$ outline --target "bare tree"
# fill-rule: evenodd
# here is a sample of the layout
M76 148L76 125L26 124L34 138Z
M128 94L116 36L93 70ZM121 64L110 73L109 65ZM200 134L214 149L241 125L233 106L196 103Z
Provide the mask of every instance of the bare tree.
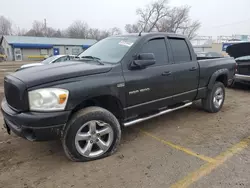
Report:
M32 25L31 29L27 31L25 29L21 29L18 27L14 25L15 30L14 28L13 34L20 36L26 36L47 37L56 37L60 38L60 37L81 38L89 38L93 39L100 40L109 36L114 35L118 35L122 33L122 32L119 28L115 27L106 30L102 30L95 28L89 28L88 24L86 22L80 21L79 20L72 23L68 28L64 30L56 29L47 26L45 22L35 20ZM3 34L7 33L4 30ZM9 21L9 25L12 26L10 22ZM2 20L3 18L4 17L0 17Z
M60 29L56 30L58 31L55 31L51 37L54 37L63 38L64 36Z
M163 32L167 32L178 33L186 35L191 39L192 38L196 35L197 30L199 29L201 25L199 21L191 21L191 19L189 17L190 7L186 6L181 6L183 7L175 7L170 10L169 11L169 15L165 17L156 24L156 27L158 31Z
M109 33L111 36L114 35L120 35L122 33L121 29L117 27L114 27L109 29Z
M107 37L111 35L109 31L105 30L95 29L97 28L91 28L90 30L89 28L88 34L88 38L94 39L98 41Z
M26 34L18 34L21 35L29 36L46 37L63 37L63 33L58 29L53 29L55 28L45 26L45 23L40 21L37 21L35 20L32 25L32 28L27 32L24 33Z
M12 33L12 22L3 16L0 16L0 35L11 35Z
M137 22L139 23L131 24L126 24L125 27L125 31L129 33L138 33L142 31L143 31L143 27L141 23Z
M100 40L109 36L116 35L118 35L122 33L120 29L116 27L112 28L108 29L110 30L102 30L95 28L90 28L88 31L88 38L99 40Z
M40 37L45 36L45 30L44 23L39 21L35 20L32 25L32 28L24 35L29 36L35 36Z
M76 21L69 26L66 33L67 33L67 36L73 38L87 38L88 36L89 27L87 23L77 20L79 21Z
M190 38L194 37L201 25L199 21L192 21L189 16L190 8L189 6L175 7L171 8L168 3L168 0L158 0L149 4L143 9L139 9L135 12L139 17L138 23L134 24L126 24L125 29L128 33L135 32L153 32L151 31L168 32L179 33L187 35Z
M24 36L27 32L27 30L25 29L19 28L21 27L14 26L13 33L14 35L19 36Z
M182 31L182 33L180 34L186 35L190 40L196 37L197 36L197 32L201 26L201 23L199 21L195 21L191 22L191 21L187 23L186 22L186 26L183 26Z
M188 21L189 21L189 7L185 6L186 7L175 7L170 10L169 11L169 15L165 17L156 24L157 30L161 32L171 32L176 33L180 27Z
M63 37L63 36L60 30L59 29L57 30L53 28L49 27L46 29L46 33L45 36L50 37L56 37L60 38Z
M107 30L101 30L100 35L100 40L110 36L111 35L109 31Z
M90 28L88 32L88 38L99 40L100 40L101 31L98 29L94 28Z
M139 22L143 27L142 31L147 32L151 32L155 27L158 21L160 21L160 20L168 15L168 11L169 7L168 4L168 0L158 0L154 2L150 3L152 4L145 5L147 6L143 9L137 9L136 14L140 17Z

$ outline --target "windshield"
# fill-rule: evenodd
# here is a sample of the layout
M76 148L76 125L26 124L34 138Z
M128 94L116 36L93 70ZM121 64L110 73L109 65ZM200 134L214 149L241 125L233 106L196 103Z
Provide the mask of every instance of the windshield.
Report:
M109 37L102 40L98 42L83 52L79 55L79 58L86 56L91 56L97 58L98 58L103 62L114 63L118 63L124 56L135 42L138 38L138 36L130 36L126 37Z
M57 59L59 57L57 56L52 56L46 59L41 62L43 64L48 64Z

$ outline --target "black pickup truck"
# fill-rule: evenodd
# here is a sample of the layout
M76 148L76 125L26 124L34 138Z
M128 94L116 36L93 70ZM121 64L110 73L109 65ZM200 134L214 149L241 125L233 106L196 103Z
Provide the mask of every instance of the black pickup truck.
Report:
M239 83L243 84L250 85L250 42L240 42L242 43L235 44L228 47L227 46L226 52L232 57L234 57L237 64L237 68L234 79L230 86L234 86L235 83Z
M1 107L5 122L4 126L10 134L11 131L22 137L32 141L50 140L56 138L61 139L64 150L68 158L74 161L87 161L105 157L115 152L120 141L121 135L121 127L126 127L191 105L193 101L201 99L205 110L212 113L216 113L222 108L225 97L225 86L231 82L235 73L236 64L234 58L220 58L205 60L198 60L188 39L181 35L162 33L151 33L147 34L134 34L109 37L100 41L79 55L78 59L71 62L35 67L16 72L5 77L4 81L5 97L2 102Z

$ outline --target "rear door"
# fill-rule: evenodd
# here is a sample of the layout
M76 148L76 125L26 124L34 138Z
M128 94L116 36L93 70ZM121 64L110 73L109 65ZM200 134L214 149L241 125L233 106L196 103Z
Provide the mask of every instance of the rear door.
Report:
M173 98L176 104L177 103L187 101L192 101L196 97L198 85L199 83L199 67L198 63L196 59L192 59L190 48L191 48L185 38L168 38L168 40L170 44L173 56L174 64L172 72L173 72L174 82L174 94Z
M159 37L155 38L152 38L146 41L142 46L136 53L138 54L143 53L153 53L155 56L156 64L141 70L131 70L127 69L123 71L126 85L126 96L127 106L126 110L127 114L127 117L133 117L139 114L142 114L151 110L156 110L165 106L172 103L172 99L173 89L172 84L173 78L168 66L169 64L169 60L166 45L165 37Z

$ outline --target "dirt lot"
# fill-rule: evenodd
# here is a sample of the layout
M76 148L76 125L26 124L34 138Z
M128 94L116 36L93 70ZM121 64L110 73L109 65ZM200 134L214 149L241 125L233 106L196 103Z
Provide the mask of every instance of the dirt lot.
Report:
M119 150L113 156L100 160L84 163L75 163L71 162L65 157L59 141L49 142L37 142L33 143L17 137L13 135L9 136L3 129L0 129L0 187L9 188L21 187L26 188L36 187L41 188L47 187L50 188L86 187L103 188L118 188L151 187L155 188L162 187L226 187L250 187L250 136L250 128L249 124L250 116L250 88L240 88L226 90L227 97L222 111L216 114L210 114L202 111L199 102L190 107L140 124L133 127L127 128L123 131L122 141ZM2 116L0 118L1 124L3 123Z

